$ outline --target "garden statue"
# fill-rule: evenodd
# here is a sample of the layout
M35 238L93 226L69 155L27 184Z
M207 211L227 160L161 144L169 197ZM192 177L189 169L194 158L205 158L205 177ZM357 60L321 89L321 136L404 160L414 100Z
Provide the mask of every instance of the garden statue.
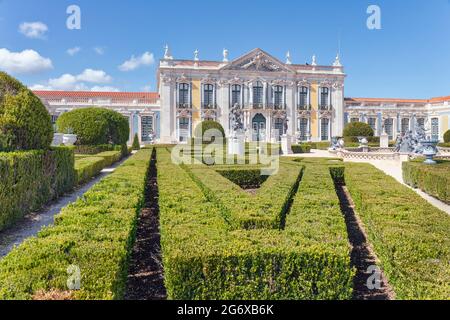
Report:
M238 104L236 104L232 107L231 112L231 128L234 134L238 132L243 130L244 126L242 118L242 112Z
M332 137L330 146L329 151L335 151L344 147L344 140L342 138L338 137Z

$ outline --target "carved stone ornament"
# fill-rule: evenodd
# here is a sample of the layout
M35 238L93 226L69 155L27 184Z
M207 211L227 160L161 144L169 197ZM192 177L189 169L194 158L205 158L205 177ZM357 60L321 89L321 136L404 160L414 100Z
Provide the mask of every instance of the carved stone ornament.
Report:
M184 110L179 110L177 116L177 118L192 118L192 112L190 110L182 109Z

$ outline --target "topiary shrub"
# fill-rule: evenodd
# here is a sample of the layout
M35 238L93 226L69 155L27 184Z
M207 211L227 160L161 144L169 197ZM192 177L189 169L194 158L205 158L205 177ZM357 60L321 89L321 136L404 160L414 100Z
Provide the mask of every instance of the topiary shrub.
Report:
M3 72L0 72L0 151L13 151L28 150L49 149L53 136L53 129L50 115L40 99L37 97L28 89L18 81Z
M449 130L445 132L444 137L444 142L446 143L450 143L450 130Z
M202 143L211 143L215 141L222 140L225 138L225 133L224 129L221 124L215 121L209 120L207 120L202 122L195 128L194 135L195 139L201 139ZM214 129L221 133L219 134L221 135L210 135L210 134L209 130L213 130Z
M106 109L93 107L93 108L78 109L64 114L59 117L57 121L57 128L63 133L72 132L78 136L77 145L97 145L108 144L121 145L126 144L129 136L129 125L127 119L116 111Z
M347 124L347 125L344 130L344 137L356 137L361 136L366 137L370 137L374 136L374 131L370 125L366 123L358 122L354 122Z
M140 150L140 146L139 139L137 134L135 134L132 146L132 150Z

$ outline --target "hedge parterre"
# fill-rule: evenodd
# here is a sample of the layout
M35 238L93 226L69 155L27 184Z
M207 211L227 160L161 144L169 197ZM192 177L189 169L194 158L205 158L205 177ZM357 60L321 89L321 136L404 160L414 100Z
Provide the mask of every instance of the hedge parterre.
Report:
M418 161L403 162L403 178L406 184L407 184L414 188L418 188L434 197L435 197L444 202L450 203L450 161L438 161L438 164L430 166L423 163L423 159Z
M293 203L284 230L269 227L256 229L232 228L226 218L232 218L243 204L234 205L224 196L211 197L210 189L214 184L231 183L221 175L203 167L197 174L196 169L177 166L171 162L170 151L158 148L158 180L160 200L161 240L166 287L170 299L349 299L352 295L352 279L355 271L350 267L349 248L344 220L342 216L329 169L327 164L306 167L299 192L293 196ZM297 173L289 184L283 185L285 197L295 183L303 167L302 163L283 164L286 171ZM272 202L280 213L284 202L277 202L274 195ZM236 185L229 195L246 194ZM207 179L195 182L204 175L215 181L206 186ZM227 211L231 216L223 215L223 210ZM267 206L271 198L268 194Z
M383 270L395 292L398 299L449 299L450 295L450 217L445 213L432 206L413 191L368 164L346 164L345 180L356 206L356 210L364 224L370 241L379 259Z
M142 205L145 185L152 150L141 150L121 165L116 171L97 184L81 198L62 210L61 214L56 217L54 226L43 229L36 238L30 238L0 261L0 299L31 299L49 292L60 292L62 296L67 292L68 266L78 266L81 272L81 290L68 292L71 299L119 299L123 297L127 270L127 263L134 237L137 215Z
M69 148L60 147L45 151L29 151L9 153L0 153L0 231L8 227L28 213L34 211L38 210L46 203L54 199L73 188L75 182L74 159L73 151Z

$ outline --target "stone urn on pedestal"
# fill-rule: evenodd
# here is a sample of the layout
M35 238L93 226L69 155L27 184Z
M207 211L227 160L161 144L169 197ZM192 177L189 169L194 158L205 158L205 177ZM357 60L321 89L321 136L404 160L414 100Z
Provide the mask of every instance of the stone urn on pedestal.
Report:
M363 150L361 151L366 153L369 152L368 139L365 137L361 137L363 136L359 137L358 136L359 145L360 143L359 148Z
M53 139L52 143L51 145L55 147L60 146L64 143L64 134L60 133L55 133Z
M432 165L436 164L436 161L433 160L434 156L438 153L437 146L439 142L438 140L426 139L428 140L421 140L420 142L423 148L423 155L427 158L424 162L425 164Z

